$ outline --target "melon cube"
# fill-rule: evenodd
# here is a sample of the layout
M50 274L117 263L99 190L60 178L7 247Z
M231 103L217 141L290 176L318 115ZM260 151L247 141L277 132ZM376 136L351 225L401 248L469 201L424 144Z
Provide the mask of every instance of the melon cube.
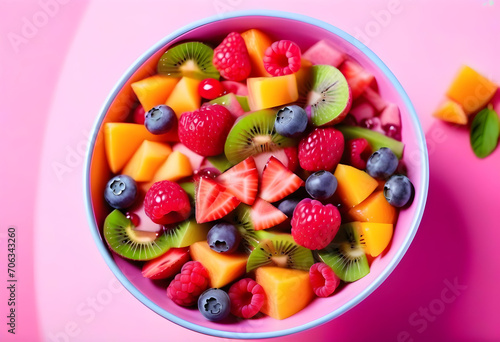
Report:
M198 92L198 86L201 81L199 80L186 77L183 77L177 84L166 101L165 104L173 109L179 119L183 112L190 112L196 110L200 107L201 103L201 98Z
M293 315L307 306L314 296L309 277L309 272L301 270L283 268L279 267L259 267L256 271L256 282L262 286L266 295L265 302L260 311L276 319L284 319Z
M216 252L211 249L206 241L200 241L190 245L190 253L193 260L198 261L207 269L210 279L210 287L220 288L228 284L243 275L246 271L246 265L248 257L246 254L240 253L225 254Z
M308 60L315 65L329 65L337 67L345 60L345 55L341 52L335 48L328 42L324 40L320 40L308 49L303 53L302 57Z
M378 186L378 182L365 172L349 165L339 164L336 169L334 175L337 179L338 185L336 192L340 200L348 207L354 207L366 199Z
M351 89L352 98L355 99L361 95L371 84L375 78L372 74L363 68L362 66L355 62L350 60L345 60L342 64L339 69L345 77Z
M249 94L249 107L253 111L284 105L295 101L299 98L297 87L296 79L294 74L274 77L266 77L248 78L247 83Z
M371 222L380 223L395 224L398 212L396 208L391 205L386 199L382 191L376 191L362 202L349 210L348 214L354 221Z
M122 173L131 177L137 182L148 182L152 180L156 172L162 163L165 161L172 151L171 147L169 145L158 142L154 142L145 140L134 154L127 164L124 168Z
M185 177L191 176L193 172L189 158L185 156L185 155L178 151L173 151L168 157L165 161L157 170L153 177L152 181L156 182L164 180L177 181Z
M155 75L133 83L130 85L144 109L147 113L152 108L158 105L164 104L167 99L180 79L161 75Z
M260 30L256 29L251 29L242 33L241 35L245 42L250 59L251 67L251 76L258 77L266 77L271 75L265 70L263 60L264 55L267 48L273 44L273 40Z
M467 115L461 105L456 102L452 100L446 100L433 114L433 116L444 121L457 124L466 125L468 121Z
M351 225L353 225L357 232L364 247L365 252L373 257L380 255L386 248L389 244L391 240L393 233L393 224L380 223L368 222L352 222Z

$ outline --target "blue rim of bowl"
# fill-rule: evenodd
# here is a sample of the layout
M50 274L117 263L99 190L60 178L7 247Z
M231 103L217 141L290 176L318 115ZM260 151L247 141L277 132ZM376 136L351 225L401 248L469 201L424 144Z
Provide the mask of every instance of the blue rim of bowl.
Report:
M107 98L94 125L91 135L92 139L86 154L84 170L84 193L88 219L92 236L107 265L127 290L140 301L158 314L179 325L194 331L217 337L247 339L272 338L296 333L319 326L341 315L358 304L379 287L392 272L405 254L415 236L422 218L427 197L429 180L429 163L425 137L413 105L397 78L374 52L355 38L335 26L311 17L289 12L265 10L233 11L222 16L216 15L194 22L175 31L161 40L140 57L123 75ZM156 304L139 291L125 276L118 267L100 236L98 228L95 223L91 200L90 185L90 166L97 135L107 112L114 99L127 81L140 66L156 52L177 37L201 26L222 20L247 16L253 16L274 17L299 21L322 28L340 37L362 51L381 70L398 92L410 114L411 121L417 131L418 147L421 153L421 195L418 200L416 214L413 219L411 229L394 258L384 270L371 284L355 297L339 308L320 318L302 325L277 331L261 332L243 332L225 331L204 327L177 317Z

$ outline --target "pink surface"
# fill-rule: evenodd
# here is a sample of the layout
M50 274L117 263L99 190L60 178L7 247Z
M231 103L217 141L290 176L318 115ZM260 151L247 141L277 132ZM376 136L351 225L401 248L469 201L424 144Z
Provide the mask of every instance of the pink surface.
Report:
M152 312L121 287L103 261L88 231L82 196L82 152L94 120L105 98L123 72L140 54L165 35L190 22L229 9L267 8L302 13L328 22L358 37L377 53L399 79L413 101L427 134L431 166L429 200L421 227L405 258L382 286L363 302L339 318L322 326L294 336L294 340L386 340L496 341L500 339L497 319L499 268L499 253L495 243L500 236L495 214L500 201L498 171L500 164L500 150L484 160L477 160L470 151L467 132L434 122L430 115L441 99L447 86L461 64L470 64L499 83L498 55L500 47L492 42L500 33L500 4L486 1L420 2L401 0L399 7L393 8L394 1L371 1L362 5L341 0L324 5L325 1L236 1L232 0L196 1L174 12L168 2L60 1L59 10L43 5L52 1L4 1L0 9L0 88L2 96L1 135L3 165L0 240L0 255L6 255L6 232L9 225L18 227L18 324L15 337L6 333L6 324L0 330L0 340L35 341L127 341L192 340L208 341L216 339L192 332L171 323ZM41 25L15 50L9 41L9 33L22 34L23 24L35 20ZM0 301L0 316L7 316L6 299ZM2 298L6 298L5 274L0 277ZM52 13L44 23L40 11Z

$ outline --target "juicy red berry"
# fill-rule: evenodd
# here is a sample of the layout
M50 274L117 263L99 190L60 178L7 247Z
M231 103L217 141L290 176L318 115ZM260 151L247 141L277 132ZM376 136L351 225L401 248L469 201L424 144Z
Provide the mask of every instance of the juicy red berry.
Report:
M209 276L207 271L199 261L187 261L182 268L180 273L178 273L168 286L167 291L167 296L178 305L183 306L190 306L196 304L199 296L208 288Z
M288 164L287 167L290 171L295 172L299 164L297 147L288 147L283 149L286 155L288 160Z
M220 105L215 104L213 105L203 106L196 111L183 113L179 121L179 131L178 131L180 142L193 151L203 156L214 156L224 152L224 145L228 134L232 126L234 119L228 109Z
M138 227L140 223L140 217L136 214L132 212L127 212L126 214L126 218L128 218L132 223L135 227Z
M193 176L193 181L198 182L200 178L213 179L220 175L220 171L214 168L206 168L202 169L199 169L194 171Z
M218 97L222 96L225 90L221 83L217 80L212 78L208 78L201 81L198 88L198 92L201 97L210 100L212 100Z
M145 116L146 114L144 109L142 105L139 104L134 110L133 113L133 119L134 123L141 124L141 125L144 124L145 120Z
M300 69L301 63L301 52L299 46L290 40L281 40L275 42L265 50L265 54L263 58L264 66L267 72L273 76L279 76L291 74L296 72Z
M304 170L313 172L323 170L332 172L338 164L342 156L344 149L344 139L341 132L333 128L329 127L330 128L316 128L307 136L301 139L298 149L298 157L300 165Z
M233 284L228 292L231 303L231 313L238 317L245 318L250 318L254 316L259 312L265 301L265 292L261 285L249 278L244 278Z
M248 53L245 42L239 33L235 32L231 32L214 51L213 64L224 78L234 81L240 81L245 79L249 76L251 69L250 59Z
M153 184L147 192L144 201L144 207L146 215L155 223L164 225L179 222L187 219L191 211L190 201L185 191L175 182L165 180Z
M333 293L340 283L340 279L329 266L324 263L316 263L311 266L309 272L310 278L310 282L314 292L318 297L327 297Z
M368 159L371 155L372 151L371 147L366 139L362 138L358 138L347 141L346 148L349 160L350 165L359 169L364 170L366 167L366 163Z
M339 228L341 221L341 217L337 208L331 204L324 205L319 201L306 198L301 201L295 208L291 222L292 229L291 232L295 242L302 246L312 250L325 248L333 239Z

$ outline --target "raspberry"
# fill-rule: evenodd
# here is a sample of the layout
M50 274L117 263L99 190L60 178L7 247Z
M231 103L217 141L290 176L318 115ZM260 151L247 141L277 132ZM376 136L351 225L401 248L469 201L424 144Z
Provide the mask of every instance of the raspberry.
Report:
M371 155L372 151L371 147L366 139L362 138L358 138L347 141L346 151L349 159L349 164L359 169L363 170L366 168L366 164L368 159Z
M344 148L344 139L341 132L333 128L329 127L330 128L316 128L299 142L298 155L300 165L304 170L313 172L323 170L330 171L332 172L338 164L342 156Z
M165 180L153 184L147 192L144 201L144 209L147 216L155 223L163 225L179 222L187 219L191 211L190 201L185 191L175 182Z
M337 208L331 204L324 205L319 201L306 198L301 201L295 208L291 222L292 229L291 232L295 242L302 246L312 250L325 248L333 239L339 228L341 221L341 217Z
M338 286L340 282L340 279L328 265L324 263L316 263L311 266L309 272L310 278L310 282L314 292L318 297L326 297L332 294Z
M190 306L196 304L199 296L208 288L209 276L207 271L199 261L190 261L183 265L181 270L170 283L167 289L167 296L178 305L183 306Z
M245 42L239 33L235 32L231 32L214 51L213 64L224 78L234 81L240 81L245 79L249 76L251 69L250 59L248 53Z
M260 310L264 303L265 297L265 292L261 285L249 278L244 278L233 284L228 292L231 303L231 313L238 317L245 318L250 318L256 315Z
M295 73L301 68L301 52L299 46L293 42L288 40L281 40L275 42L265 50L265 54L263 58L264 66L267 72L273 76L281 76Z
M192 112L187 112L182 115L179 121L179 128L178 132L180 141L187 147L193 151L203 156L214 156L224 152L224 145L228 134L232 126L234 119L230 112L223 106L216 104L204 106L197 110Z

